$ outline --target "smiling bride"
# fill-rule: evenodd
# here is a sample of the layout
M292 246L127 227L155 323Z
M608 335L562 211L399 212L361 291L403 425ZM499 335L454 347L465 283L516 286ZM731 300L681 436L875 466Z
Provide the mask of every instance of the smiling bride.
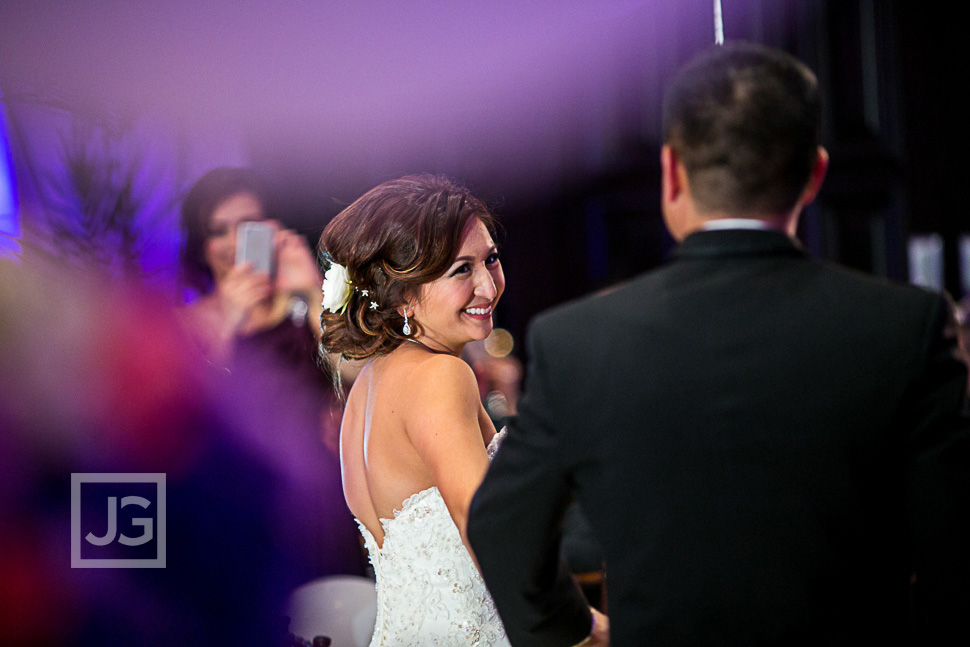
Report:
M509 645L503 627L467 544L465 529L468 506L487 469L499 438L481 403L474 374L459 355L467 342L484 339L492 330L492 314L504 288L504 276L493 236L494 220L482 202L446 179L430 176L411 176L378 185L331 220L320 239L321 252L326 264L321 349L346 359L369 359L348 395L340 435L340 456L344 495L364 538L377 579L378 615L371 645Z

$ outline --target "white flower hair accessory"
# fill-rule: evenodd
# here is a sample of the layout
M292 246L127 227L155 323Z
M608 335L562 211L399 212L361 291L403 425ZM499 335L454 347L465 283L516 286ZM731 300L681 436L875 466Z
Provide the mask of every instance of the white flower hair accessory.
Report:
M351 289L352 285L346 268L338 263L332 262L329 269L325 273L322 287L323 297L323 309L336 314L342 314L346 309L352 293Z

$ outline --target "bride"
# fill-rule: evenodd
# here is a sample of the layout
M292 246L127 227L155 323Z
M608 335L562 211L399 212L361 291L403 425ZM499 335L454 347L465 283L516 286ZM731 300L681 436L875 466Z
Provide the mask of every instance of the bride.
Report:
M504 288L504 276L493 236L494 220L481 201L444 178L412 175L377 186L344 210L326 228L319 244L329 267L325 275L321 346L327 353L349 359L369 359L348 395L340 435L340 459L345 498L360 527L377 578L378 612L372 644L509 645L504 629L471 554L465 534L467 512L472 496L483 478L499 438L480 401L476 380L470 366L458 357L467 342L484 339L492 330L492 314Z

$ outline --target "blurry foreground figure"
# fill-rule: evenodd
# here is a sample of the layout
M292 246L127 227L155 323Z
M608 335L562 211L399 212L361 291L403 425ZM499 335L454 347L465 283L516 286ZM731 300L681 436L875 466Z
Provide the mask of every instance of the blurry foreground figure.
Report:
M295 558L279 540L277 512L280 474L245 439L221 407L222 398L188 349L188 342L161 297L134 286L112 286L109 281L52 268L0 264L0 500L0 645L279 645L285 636L284 602L297 570ZM161 473L167 476L167 564L165 568L71 568L71 473Z
M970 642L970 429L961 414L968 369L957 357L954 338L944 335L950 311L943 297L911 286L901 286L809 258L793 238L799 214L822 185L829 158L819 144L819 94L813 73L787 53L736 42L708 51L681 71L665 95L662 204L666 225L680 244L667 264L608 294L559 307L536 318L529 334L530 368L518 415L471 505L468 535L512 642L517 645L565 645L581 641L591 630L582 598L555 567L563 513L572 496L578 499L604 549L613 645L833 645Z

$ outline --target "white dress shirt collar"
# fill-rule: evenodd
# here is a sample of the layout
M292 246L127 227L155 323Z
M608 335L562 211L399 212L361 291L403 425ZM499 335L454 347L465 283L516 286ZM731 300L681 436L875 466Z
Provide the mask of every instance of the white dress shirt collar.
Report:
M747 229L748 230L772 230L779 231L775 226L763 220L747 218L719 218L708 220L701 228L701 230Z

